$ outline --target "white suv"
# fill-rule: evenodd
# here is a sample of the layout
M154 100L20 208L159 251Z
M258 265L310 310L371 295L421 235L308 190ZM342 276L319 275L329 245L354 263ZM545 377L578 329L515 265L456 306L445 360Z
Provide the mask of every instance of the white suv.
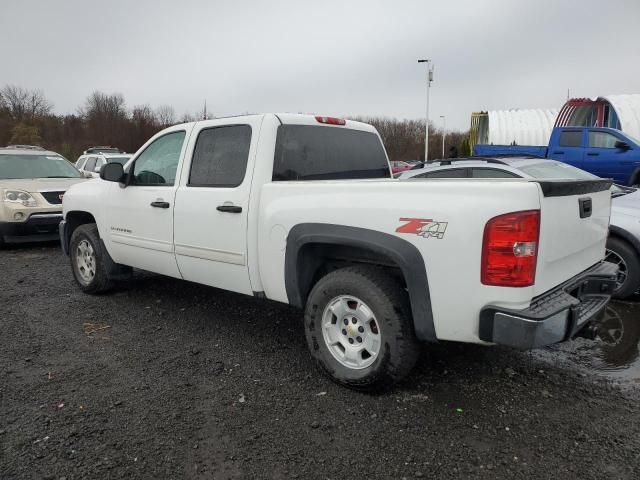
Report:
M110 147L99 150L95 147L85 151L78 159L75 165L78 170L88 178L93 178L98 177L101 169L105 164L110 163L117 162L123 165L130 159L132 155L126 154L115 148Z

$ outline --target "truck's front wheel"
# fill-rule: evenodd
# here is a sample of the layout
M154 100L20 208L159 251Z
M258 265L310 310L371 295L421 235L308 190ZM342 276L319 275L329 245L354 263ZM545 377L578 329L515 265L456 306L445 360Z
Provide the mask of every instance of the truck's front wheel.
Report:
M112 286L112 282L105 266L105 253L101 245L96 224L83 224L73 231L70 241L70 257L72 270L76 281L83 292L92 294L103 292L109 290Z
M381 269L370 267L350 267L331 272L317 282L308 298L305 314L305 328L307 341L312 355L323 371L338 383L357 389L382 389L390 386L407 375L415 364L419 353L419 344L415 338L406 291L399 285L397 280L387 274Z

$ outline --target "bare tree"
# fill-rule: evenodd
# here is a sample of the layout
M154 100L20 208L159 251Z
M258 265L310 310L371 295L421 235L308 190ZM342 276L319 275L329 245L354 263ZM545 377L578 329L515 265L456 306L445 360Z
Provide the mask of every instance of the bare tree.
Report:
M155 111L157 121L160 127L163 128L169 127L175 123L175 111L173 107L169 105L163 105L159 107Z
M186 123L195 121L196 119L193 115L188 112L185 112L181 118L181 123Z
M86 98L85 105L79 111L80 115L84 118L87 128L87 134L91 143L105 145L122 143L126 136L128 116L123 95L119 93L107 94L97 91L95 91Z
M32 122L36 119L49 115L53 106L41 90L35 89L31 90L13 85L7 85L0 90L0 105L7 111L14 122Z

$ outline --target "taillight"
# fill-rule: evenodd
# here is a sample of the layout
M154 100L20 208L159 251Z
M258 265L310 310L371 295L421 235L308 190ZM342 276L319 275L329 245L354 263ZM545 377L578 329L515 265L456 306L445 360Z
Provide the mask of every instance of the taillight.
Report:
M540 210L530 210L510 213L491 218L487 223L484 230L481 273L481 282L486 285L510 287L524 287L533 285L535 281L540 222Z
M342 126L346 125L346 120L334 117L319 116L315 116L315 119L320 123L332 125L338 125Z

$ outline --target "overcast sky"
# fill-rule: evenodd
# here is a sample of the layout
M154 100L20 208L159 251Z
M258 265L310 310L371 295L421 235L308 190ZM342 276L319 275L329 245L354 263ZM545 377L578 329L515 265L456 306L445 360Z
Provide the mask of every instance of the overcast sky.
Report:
M60 113L74 112L92 90L123 93L128 106L172 104L178 115L199 110L206 98L210 113L217 116L248 112L310 112L340 115L383 115L404 118L423 118L425 106L425 67L417 64L417 58L432 58L436 68L431 93L431 118L441 125L439 115L446 115L448 126L467 130L472 110L518 108L561 107L570 88L571 96L594 96L615 93L640 93L640 0L574 1L543 0L337 1L257 1L182 0L178 1L0 0L0 83L42 89Z

